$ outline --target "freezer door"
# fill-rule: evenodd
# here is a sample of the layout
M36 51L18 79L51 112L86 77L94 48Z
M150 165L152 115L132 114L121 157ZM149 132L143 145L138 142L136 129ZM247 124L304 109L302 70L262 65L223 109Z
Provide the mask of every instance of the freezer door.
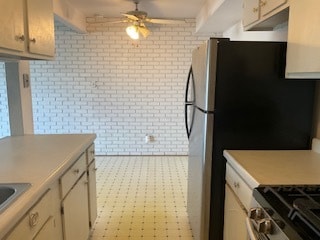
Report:
M209 233L210 201L211 177L212 152L213 126L213 114L206 114L195 107L193 127L189 139L188 185L187 208L189 219L193 234L195 240L207 240Z
M201 109L206 112L210 111L214 111L214 97L216 77L216 70L217 52L219 40L215 39L210 39L202 45L195 49L192 54L192 65L194 81L194 96L195 106Z

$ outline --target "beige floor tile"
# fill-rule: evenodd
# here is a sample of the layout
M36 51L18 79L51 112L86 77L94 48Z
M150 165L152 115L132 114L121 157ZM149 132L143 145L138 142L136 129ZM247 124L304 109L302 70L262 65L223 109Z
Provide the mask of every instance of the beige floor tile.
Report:
M90 240L114 240L118 239L135 240L145 239L152 240L174 240L178 239L189 240L193 239L186 210L187 168L187 157L160 157L156 156L118 157L96 157L98 170L97 173L97 190L98 216L93 228Z

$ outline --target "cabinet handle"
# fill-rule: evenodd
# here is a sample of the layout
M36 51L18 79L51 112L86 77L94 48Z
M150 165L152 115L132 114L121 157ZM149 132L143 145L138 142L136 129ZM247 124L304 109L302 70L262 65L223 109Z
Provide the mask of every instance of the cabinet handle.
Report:
M29 41L35 44L36 43L36 39L34 38L30 38Z
M80 170L79 169L75 169L74 172L75 174L79 174Z
M39 220L39 213L37 212L33 213L30 213L29 218L29 223L30 227L35 227L37 224Z
M239 188L240 186L239 182L234 182L234 186L235 188Z
M23 41L21 42L25 41L25 36L23 35L19 35L21 36L17 36L15 37L16 41Z
M257 8L253 8L253 10L251 10L255 13L258 12L259 9Z
M267 5L267 1L261 1L260 6L261 7L263 7Z

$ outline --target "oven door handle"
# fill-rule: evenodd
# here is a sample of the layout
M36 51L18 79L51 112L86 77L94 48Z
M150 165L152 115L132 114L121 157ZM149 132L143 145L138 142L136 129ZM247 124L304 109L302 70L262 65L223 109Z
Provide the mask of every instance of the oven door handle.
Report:
M262 239L258 236L260 235L257 235L253 225L250 218L248 216L246 219L246 224L247 232L249 236L249 239L252 240L259 240Z

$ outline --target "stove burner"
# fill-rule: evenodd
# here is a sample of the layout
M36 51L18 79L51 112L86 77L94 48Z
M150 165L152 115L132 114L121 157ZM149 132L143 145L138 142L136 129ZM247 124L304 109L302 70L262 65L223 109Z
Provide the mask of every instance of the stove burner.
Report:
M320 204L316 202L315 202L311 199L307 199L297 198L293 203L293 207L298 210L299 214L300 213L307 219L320 229L320 221L319 217L315 214L313 213L318 212L319 212L320 208Z
M273 218L275 223L279 222L279 219L285 224L279 227L290 236L297 234L301 237L300 239L320 240L320 186L268 186L255 188L254 196L260 205L265 208L274 213L269 215ZM298 238L290 237L290 239L296 239Z

